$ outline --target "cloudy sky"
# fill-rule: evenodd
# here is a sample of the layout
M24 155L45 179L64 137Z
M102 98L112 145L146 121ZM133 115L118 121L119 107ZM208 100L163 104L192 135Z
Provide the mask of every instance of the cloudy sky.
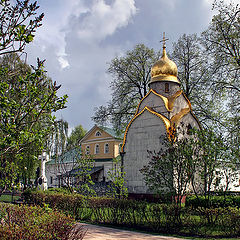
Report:
M38 29L34 42L27 48L28 56L28 63L35 64L37 56L41 59L46 59L46 69L49 75L53 80L62 85L60 95L66 94L69 96L66 110L62 110L58 115L69 122L70 129L82 123L84 128L89 129L95 124L91 121L95 107L106 104L111 96L109 85L111 78L106 72L109 62L116 56L122 55L128 50L133 49L136 44L143 43L149 47L158 50L162 47L159 42L162 38L162 33L166 31L166 36L170 39L167 43L167 48L170 49L173 41L175 41L183 34L199 33L207 28L213 14L211 10L212 0L38 0L40 7L40 11L45 13L45 15L42 27Z

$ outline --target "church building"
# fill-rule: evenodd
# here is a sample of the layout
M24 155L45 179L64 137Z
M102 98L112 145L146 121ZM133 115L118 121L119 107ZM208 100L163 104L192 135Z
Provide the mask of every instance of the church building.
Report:
M163 136L172 137L172 133L179 125L182 122L190 128L199 128L200 126L198 121L192 112L192 110L190 102L183 92L180 87L181 84L177 77L178 72L176 64L168 58L166 53L165 38L164 40L162 57L152 66L151 73L151 80L149 83L149 92L143 97L139 103L134 116L126 128L121 152L123 168L126 173L126 182L129 192L129 193L144 194L151 193L144 181L143 175L140 171L144 166L148 164L148 155L147 151L154 151L158 152L163 146Z

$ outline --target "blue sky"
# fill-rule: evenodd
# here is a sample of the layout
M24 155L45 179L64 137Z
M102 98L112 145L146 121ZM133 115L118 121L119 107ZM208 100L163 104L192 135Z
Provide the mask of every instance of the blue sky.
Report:
M108 67L108 63L116 56L122 55L128 50L133 49L136 44L143 43L149 47L157 50L161 49L160 41L164 31L169 39L167 43L167 49L171 49L172 43L178 39L182 34L200 33L207 28L213 14L211 8L212 4L212 0L38 0L40 7L39 11L45 13L42 27L38 29L34 42L27 47L28 58L28 62L32 64L36 63L36 58L46 59L46 69L49 75L53 80L62 85L59 95L68 94L68 99L67 108L58 113L58 117L68 121L70 129L80 124L86 129L90 129L94 123L90 120L94 112L94 108L107 103L111 97L109 86L112 77L106 73Z

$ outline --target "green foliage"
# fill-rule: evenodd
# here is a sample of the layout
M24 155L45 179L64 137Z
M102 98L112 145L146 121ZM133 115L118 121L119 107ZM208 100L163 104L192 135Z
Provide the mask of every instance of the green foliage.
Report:
M108 187L109 188L108 195L110 195L112 197L121 199L123 198L127 198L128 196L128 190L126 186L125 180L125 176L126 174L124 171L123 165L122 167L120 161L120 160L115 159L113 162L114 162L115 167L114 167L108 171L108 177L111 182L110 186L109 184Z
M185 130L178 128L179 133L173 136L173 141L169 141L169 139L163 137L163 147L157 152L153 152L149 151L149 160L148 165L145 165L140 171L143 173L145 182L150 188L152 190L159 195L162 194L169 194L177 199L176 204L181 206L181 199L186 193L193 177L195 173L196 163L194 157L195 150L195 146L191 146L190 142L194 140L189 137ZM184 136L182 138L181 132Z
M67 139L67 147L66 145L67 150L69 150L78 146L79 146L79 144L80 140L84 137L87 131L88 130L86 130L81 126L83 125L79 125L75 127L68 138Z
M48 192L51 193L60 193L67 194L71 193L68 188L60 187L62 188L49 188L43 192L48 193Z
M217 117L218 127L228 136L228 140L238 153L236 160L239 164L239 132L240 90L240 54L239 50L240 44L240 38L239 31L240 25L239 21L240 17L240 8L239 4L229 3L228 4L222 0L214 0L213 9L216 13L213 17L211 22L207 30L203 32L201 38L203 47L204 47L208 55L208 59L211 60L209 65L210 73L209 86L211 86L211 91L213 98L214 108L216 105L215 101L220 102L221 112ZM224 108L222 102L224 101Z
M16 202L15 201L20 199L20 196L14 196L7 194L2 194L0 197L0 202L10 202L8 203L12 202Z
M23 193L23 195L26 203L32 204L39 205L43 207L46 203L49 207L63 211L67 214L69 214L73 216L74 217L78 216L78 209L83 206L85 199L85 197L79 194L59 193L48 191L47 192L35 191L28 190Z
M44 14L37 15L38 9L37 1L31 2L30 0L16 1L5 0L0 2L1 9L0 14L1 23L0 30L0 53L1 57L0 78L0 170L0 185L1 191L16 185L16 182L23 178L26 185L26 179L31 177L38 162L36 157L40 153L55 118L52 113L65 107L66 100L67 96L58 97L57 92L60 87L53 83L51 79L47 78L43 66L43 61L38 60L37 67L32 69L28 65L24 63L16 53L22 53L26 45L33 41L35 31L41 24Z
M142 201L101 197L86 198L77 194L54 194L35 192L31 192L31 201L44 206L54 207L59 210L62 210L74 216L79 220L90 221L88 222L120 226L131 227L137 229L161 233L173 233L186 236L223 237L238 236L240 231L240 210L235 207L227 207L223 208L219 207L213 208L206 208L200 207L196 208L188 207L176 208L176 206L172 204L167 204L149 203ZM179 216L181 216L181 221L179 221Z
M85 232L83 228L79 228L77 233L74 229L75 223L73 219L63 214L45 207L45 209L37 206L33 207L23 206L25 205L20 206L4 204L0 204L0 215L1 219L0 228L0 238L3 240L12 240L16 239L21 240L56 240L79 239L83 239Z
M200 194L204 194L205 198L210 202L211 191L215 190L219 190L219 184L218 177L222 177L220 169L230 169L235 166L230 162L230 147L222 136L217 134L211 129L192 130L188 132L186 126L182 125L178 130L172 142L167 139L166 138L164 148L157 153L155 152L149 152L150 159L148 164L141 171L143 174L147 185L156 193L168 192L177 199L177 205L181 206L181 198L190 191L194 192L197 197ZM228 183L223 190L225 193L227 190L233 173L230 171L226 171Z
M67 96L59 97L57 95L57 90L61 87L56 85L56 83L46 77L43 67L43 62L38 61L38 66L31 71L25 72L25 75L18 76L16 81L12 78L8 68L1 68L0 77L2 80L0 83L0 162L0 170L1 176L0 187L4 189L9 187L10 189L21 169L23 170L29 166L25 160L26 153L29 153L30 163L42 148L45 140L51 130L52 124L55 118L52 114L54 112L65 107ZM33 151L29 150L34 147Z
M56 158L62 154L66 151L67 138L68 134L68 122L62 119L54 121L53 128L49 136L46 146L51 156L53 156Z
M1 23L0 30L0 55L13 52L19 52L23 51L27 43L33 42L35 30L42 25L41 22L44 16L43 13L36 17L39 6L37 5L37 1L33 2L28 0L20 1L13 2L9 0L5 0L0 2L1 9L0 14Z
M206 208L209 206L212 208L216 208L220 207L224 208L225 207L239 207L240 200L240 196L233 196L229 195L225 196L211 196L210 201L203 196L199 196L197 197L193 195L191 196L187 196L185 205L188 206L196 208L201 207Z

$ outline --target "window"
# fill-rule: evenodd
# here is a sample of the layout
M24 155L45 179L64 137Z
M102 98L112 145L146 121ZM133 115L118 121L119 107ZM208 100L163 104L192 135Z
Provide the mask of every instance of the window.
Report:
M104 153L109 153L109 144L107 142L104 147Z
M99 131L98 130L95 134L95 136L101 136L101 132Z
M86 151L85 149L86 154L89 154L90 152L90 146L88 146L90 145L86 146Z
M169 83L165 83L165 93L168 93L169 91Z
M53 177L51 175L50 180L50 184L53 184Z
M99 154L99 145L97 143L95 146L95 154Z

